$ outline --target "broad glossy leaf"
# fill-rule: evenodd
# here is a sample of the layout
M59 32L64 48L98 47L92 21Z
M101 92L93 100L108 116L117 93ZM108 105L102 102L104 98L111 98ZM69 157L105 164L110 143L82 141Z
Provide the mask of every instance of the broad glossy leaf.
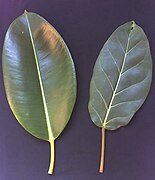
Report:
M103 47L98 57L93 71L93 75L91 81L90 88L89 111L92 121L99 127L110 130L114 130L122 126L127 125L135 113L141 106L144 102L148 94L150 88L152 75L152 62L148 40L143 30L136 24L132 21L124 24L116 29L107 41Z
M13 21L6 34L3 50L3 74L6 93L9 104L14 114L18 121L24 128L26 130L34 136L40 139L51 142L51 165L49 171L51 174L53 170L54 152L54 140L60 135L70 118L76 98L76 79L73 61L69 51L65 43L62 38L58 33L45 19L34 13L27 13L25 10L25 13Z

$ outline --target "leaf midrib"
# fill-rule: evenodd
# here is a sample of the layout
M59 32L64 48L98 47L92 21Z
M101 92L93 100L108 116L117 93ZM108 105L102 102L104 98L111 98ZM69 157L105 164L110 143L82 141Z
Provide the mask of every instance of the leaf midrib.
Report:
M32 46L34 54L35 63L36 63L37 70L39 81L39 83L41 91L42 98L45 114L47 127L48 129L49 141L53 141L54 139L53 133L52 132L51 125L49 117L49 113L48 111L47 104L45 96L44 88L42 80L41 72L40 71L40 67L38 61L38 57L37 55L35 46L32 33L28 17L26 9L24 13L25 14L26 20L28 27L29 32Z
M130 38L129 39L131 30L131 28L129 34L127 44L125 51L125 54L123 60L123 61L119 75L115 88L113 92L112 98L111 98L108 109L107 110L107 114L106 112L105 118L103 123L103 127L105 127L106 126L108 122L107 121L109 115L113 102L114 99L117 91L117 89L119 85L119 84L123 71L126 60L127 54L128 54L128 50ZM134 23L133 21L132 23Z

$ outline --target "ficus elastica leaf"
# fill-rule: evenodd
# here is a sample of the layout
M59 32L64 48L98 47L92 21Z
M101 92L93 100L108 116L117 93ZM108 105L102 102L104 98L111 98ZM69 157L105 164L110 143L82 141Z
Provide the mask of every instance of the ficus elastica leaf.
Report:
M44 19L40 16L34 13L25 11L24 14L15 19L10 26L6 34L4 42L2 59L3 65L3 74L6 93L9 104L16 118L23 128L35 137L49 142L51 147L51 159L48 173L52 175L54 163L54 140L58 137L65 127L69 120L75 103L76 95L76 78L74 64L70 53L64 41L57 31Z

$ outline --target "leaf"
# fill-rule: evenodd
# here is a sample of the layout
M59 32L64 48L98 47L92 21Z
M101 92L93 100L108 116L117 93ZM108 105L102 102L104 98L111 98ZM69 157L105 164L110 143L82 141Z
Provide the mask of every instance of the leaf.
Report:
M116 29L107 41L103 47L98 57L93 71L93 75L91 81L90 88L89 111L91 118L95 125L101 128L109 130L115 130L120 127L127 125L132 118L135 113L141 106L144 102L148 94L150 88L152 76L152 62L148 40L143 30L133 21L124 24ZM103 137L104 139L104 133L102 133Z
M76 95L76 76L73 61L69 51L65 43L62 38L58 33L45 19L34 13L29 13L25 11L25 13L13 21L6 34L3 50L3 74L6 93L9 104L15 116L24 129L37 138L50 142L51 148L51 161L49 169L49 174L52 174L54 161L54 140L58 137L65 127L69 120L75 103Z

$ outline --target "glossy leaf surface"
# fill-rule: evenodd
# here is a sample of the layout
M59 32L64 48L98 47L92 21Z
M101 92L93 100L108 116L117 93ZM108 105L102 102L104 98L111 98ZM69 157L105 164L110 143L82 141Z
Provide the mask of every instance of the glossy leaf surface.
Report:
M76 98L76 79L73 61L69 51L64 41L55 29L44 19L40 16L34 13L27 13L25 10L25 13L13 21L6 34L3 50L3 73L6 93L8 101L13 112L20 124L30 133L37 138L48 141L53 145L55 139L60 135L70 118Z
M136 24L132 21L125 24L117 28L107 41L103 47L96 62L94 69L90 87L89 111L92 121L98 126L110 130L114 130L129 123L129 122L135 113L141 106L145 100L148 94L150 88L152 75L152 62L148 40L143 30Z

